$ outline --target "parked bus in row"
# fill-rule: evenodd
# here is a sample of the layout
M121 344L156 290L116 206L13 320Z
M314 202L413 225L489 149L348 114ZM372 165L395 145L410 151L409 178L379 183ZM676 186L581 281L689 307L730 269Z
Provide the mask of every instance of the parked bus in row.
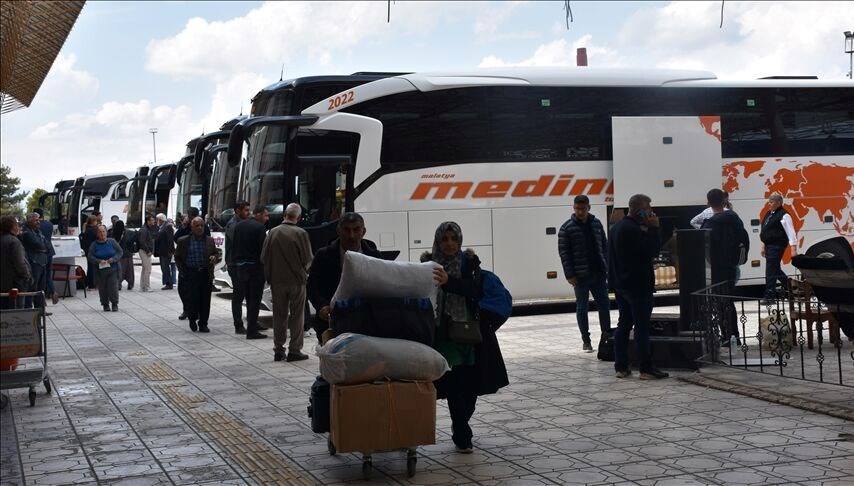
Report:
M55 185L54 191L46 194L39 200L39 204L52 215L50 217L59 232L59 227L67 225L67 229L63 228L68 236L78 236L88 217L96 212L100 212L106 225L110 225L109 216L116 215L125 221L127 213L127 195L117 188L116 183L127 179L133 175L129 173L108 173L95 175L78 177L70 185L68 181L61 181ZM65 222L60 221L64 215Z
M367 236L382 250L415 262L432 244L434 230L440 221L455 220L465 229L465 246L474 248L486 267L500 274L517 302L565 299L569 292L557 252L557 229L571 215L574 195L589 195L593 214L605 222L620 217L632 193L649 194L662 224L662 264L671 265L674 229L690 229L689 220L704 208L706 191L714 187L724 188L752 237L748 265L742 266L742 279L764 275L764 259L760 257L759 227L770 193L780 192L795 223L799 247L805 250L839 234L854 239L854 91L843 82L812 79L764 79L740 82L721 80L705 71L600 69L586 68L507 68L391 76L341 90L294 114L292 86L272 85L253 99L252 116L234 127L229 144L229 162L241 164L239 196L255 204L273 205L295 200L304 206L308 225L332 224L343 211L357 210L366 218ZM675 278L660 283L664 288L676 286Z

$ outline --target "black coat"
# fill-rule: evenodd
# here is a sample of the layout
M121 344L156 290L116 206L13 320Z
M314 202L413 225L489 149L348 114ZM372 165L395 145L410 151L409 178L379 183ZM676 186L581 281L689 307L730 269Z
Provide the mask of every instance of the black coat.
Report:
M167 223L160 227L155 238L154 255L158 257L163 256L172 256L175 251L175 240L174 236L175 234L173 226Z
M558 249L566 279L574 278L583 279L589 277L594 274L589 256L587 240L582 224L574 214L560 228L558 236ZM587 223L590 227L596 245L595 254L598 260L595 268L602 274L606 274L608 268L606 255L607 249L607 241L604 228L599 220L589 213Z
M317 251L312 261L307 283L307 296L313 307L318 311L323 307L329 305L337 289L341 276L342 271L341 264L340 243L338 239ZM362 240L362 254L377 258L382 258L380 252L366 240Z
M609 252L609 282L616 290L633 290L654 293L655 281L653 265L653 260L660 252L660 238L658 228L643 228L638 221L631 217L625 217L613 226L611 230Z
M470 309L479 317L480 329L482 337L482 344L474 346L475 360L473 375L473 379L477 380L476 386L478 396L496 393L499 389L509 384L509 380L495 331L500 321L498 317L488 312L479 309L478 302L482 295L482 282L480 271L480 259L472 252L468 250L463 253L463 271L461 278L449 277L448 281L443 287L443 291L465 296ZM436 382L437 398L442 399L447 398L447 388L441 378ZM421 258L431 259L429 253Z

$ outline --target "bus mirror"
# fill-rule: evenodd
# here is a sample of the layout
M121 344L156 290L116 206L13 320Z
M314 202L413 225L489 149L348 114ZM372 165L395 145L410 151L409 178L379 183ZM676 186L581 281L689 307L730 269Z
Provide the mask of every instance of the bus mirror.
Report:
M230 166L235 167L239 165L241 157L244 140L244 132L242 122L240 122L232 128L228 141L227 152L227 161Z

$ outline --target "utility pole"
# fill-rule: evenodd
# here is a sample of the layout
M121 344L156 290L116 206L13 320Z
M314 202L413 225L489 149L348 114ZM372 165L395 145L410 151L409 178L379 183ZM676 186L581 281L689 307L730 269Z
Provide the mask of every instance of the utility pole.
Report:
M157 163L156 154L156 140L155 138L158 131L157 128L150 128L149 131L152 135L154 161L155 165Z
M854 75L854 58L854 32L848 31L844 32L845 38L845 52L849 54L849 70L848 75L849 79L854 79L851 75Z

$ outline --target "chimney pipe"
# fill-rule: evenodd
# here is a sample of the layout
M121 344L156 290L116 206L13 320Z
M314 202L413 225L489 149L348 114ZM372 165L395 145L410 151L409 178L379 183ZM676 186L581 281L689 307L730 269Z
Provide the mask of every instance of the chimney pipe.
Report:
M576 58L577 66L580 67L584 66L585 67L588 65L586 48L582 47L577 49Z

